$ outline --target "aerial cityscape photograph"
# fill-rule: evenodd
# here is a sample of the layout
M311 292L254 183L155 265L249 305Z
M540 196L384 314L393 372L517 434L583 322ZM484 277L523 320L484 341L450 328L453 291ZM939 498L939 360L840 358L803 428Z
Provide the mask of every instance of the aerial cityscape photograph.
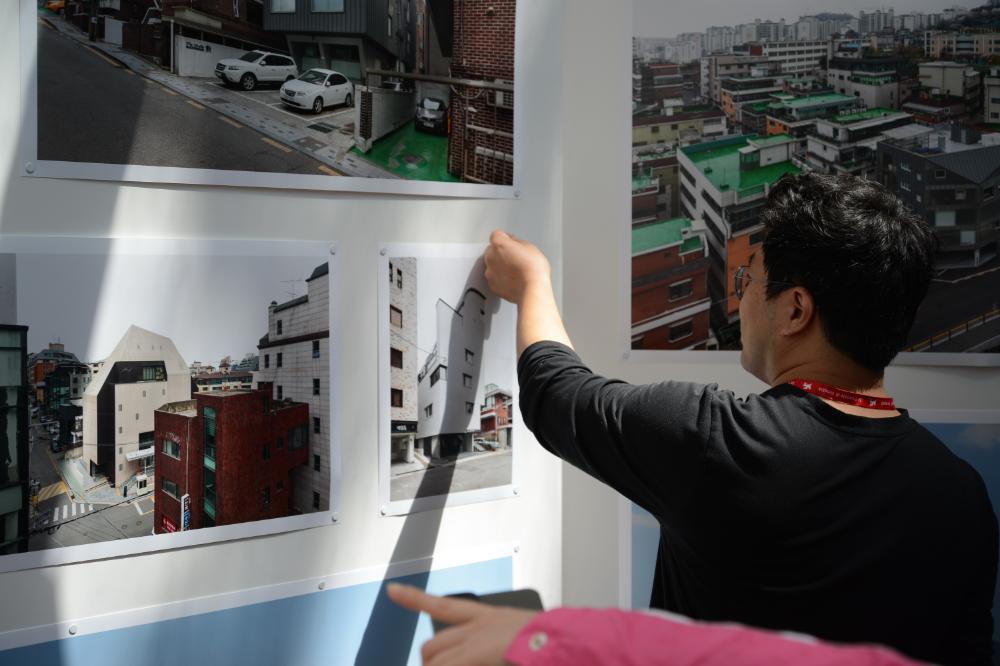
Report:
M848 174L881 182L934 228L940 244L933 282L914 323L905 352L1000 353L1000 86L1000 0L980 6L949 6L926 0L872 6L860 0L753 0L744 3L635 1L632 44L631 229L631 348L635 350L739 350L739 316L733 276L760 248L764 233L758 217L772 186L788 173Z
M0 491L8 497L2 554L59 548L284 517L329 509L331 484L329 302L329 270L322 257L92 254L88 243L78 242L80 253L0 253L0 294L16 293L16 299L0 299L0 351L4 356L2 451L6 462Z

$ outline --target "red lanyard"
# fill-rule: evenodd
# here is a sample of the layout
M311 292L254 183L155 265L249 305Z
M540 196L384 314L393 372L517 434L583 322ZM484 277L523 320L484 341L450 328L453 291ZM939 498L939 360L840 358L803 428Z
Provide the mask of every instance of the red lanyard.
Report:
M879 410L896 410L893 398L886 398L874 397L856 393L817 382L798 379L789 380L790 384L802 390L817 396L837 402L861 407Z

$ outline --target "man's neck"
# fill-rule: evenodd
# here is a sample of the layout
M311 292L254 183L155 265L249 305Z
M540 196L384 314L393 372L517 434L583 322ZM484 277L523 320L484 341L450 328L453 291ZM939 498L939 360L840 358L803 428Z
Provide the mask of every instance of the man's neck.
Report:
M862 368L848 360L834 367L824 363L801 363L782 369L769 383L773 387L788 383L795 378L824 384L851 392L874 397L889 397L885 390L882 376ZM827 399L821 398L829 405L844 413L872 418L887 418L901 415L897 410L880 410L864 408Z

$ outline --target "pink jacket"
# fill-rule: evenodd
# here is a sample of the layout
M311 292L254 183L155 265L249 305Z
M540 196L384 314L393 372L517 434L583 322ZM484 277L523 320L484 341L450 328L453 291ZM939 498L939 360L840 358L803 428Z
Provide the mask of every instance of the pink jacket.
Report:
M516 666L723 666L913 666L919 664L886 648L872 646L838 646L800 635L783 634L733 625L699 623L680 616L663 613L561 608L540 614L519 633L505 654L507 661Z

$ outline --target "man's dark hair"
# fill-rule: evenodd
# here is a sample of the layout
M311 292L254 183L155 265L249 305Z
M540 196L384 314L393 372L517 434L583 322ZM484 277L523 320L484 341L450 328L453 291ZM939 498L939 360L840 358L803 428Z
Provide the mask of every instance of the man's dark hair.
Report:
M927 223L904 206L899 199L878 183L849 176L828 176L811 173L784 177L772 188L761 216L766 232L763 244L763 260L768 273L768 299L789 288L786 283L802 286L812 293L823 330L831 345L867 369L880 373L903 347L920 304L929 288L938 241Z

